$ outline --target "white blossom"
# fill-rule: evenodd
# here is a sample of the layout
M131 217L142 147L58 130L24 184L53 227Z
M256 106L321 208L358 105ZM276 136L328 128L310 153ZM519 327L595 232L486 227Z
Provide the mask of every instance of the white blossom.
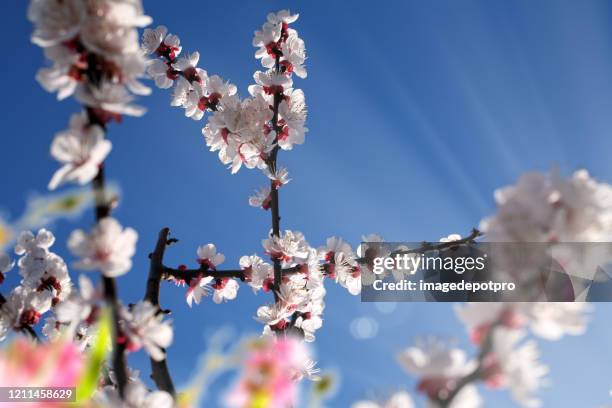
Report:
M107 217L98 222L89 234L81 230L74 230L68 239L68 246L74 255L81 258L74 266L80 269L87 270L100 270L106 277L116 277L125 274L132 266L131 258L135 252L135 247L138 236L137 232L131 228L123 228L115 218Z
M305 67L303 65L306 59L306 53L304 41L298 37L297 32L293 31L288 35L287 39L282 45L281 49L283 57L280 64L285 68L285 72L290 73L294 73L301 78L306 78L307 74Z
M251 256L242 256L239 261L240 266L244 273L246 282L255 290L263 289L268 292L274 278L272 265L263 261L260 257L256 255Z
M210 284L213 279L211 276L205 276L201 274L190 280L188 289L186 293L186 301L191 308L194 301L198 305L200 302L202 297L207 296L212 290Z
M86 7L83 1L77 0L68 0L60 2L52 0L34 0L30 2L28 10L28 19L35 24L35 30L32 36L32 41L42 47L46 47L58 44L62 42L70 39L78 33L81 24L86 14Z
M299 16L298 14L293 15L287 10L282 10L276 13L269 13L266 21L260 29L256 31L252 42L253 46L258 47L255 57L262 60L262 65L270 69L274 64L276 55L279 51L278 42L282 40L283 35L288 36L292 34L294 30L288 28L288 24L295 22Z
M225 257L222 253L218 253L215 245L211 243L206 244L198 247L197 251L198 261L201 265L204 265L208 267L208 269L215 270L218 265L224 262Z
M270 196L271 191L270 187L266 186L261 188L255 192L255 194L249 197L249 205L253 207L263 208L265 210L269 210L271 203L271 194Z
M492 387L509 389L514 399L525 407L534 408L541 406L541 403L533 394L544 385L544 377L548 372L548 368L538 361L539 354L536 342L531 340L519 345L518 343L524 338L524 332L515 330L497 329L494 334L492 352L485 357L482 370L485 382Z
M155 60L150 61L147 67L147 73L154 79L156 86L163 89L170 88L178 77L178 73L170 66L165 62L156 58Z
M140 106L131 104L134 98L125 87L119 84L105 83L98 87L93 86L81 87L77 89L76 98L87 106L98 108L104 111L119 115L123 114L136 117L141 116L145 113L146 109Z
M168 34L168 29L164 26L160 25L154 29L145 29L142 36L142 49L145 54L150 54L155 53L159 56L164 56L168 58L168 60L173 61L180 53L182 49L179 37L172 34Z
M518 181L516 185L503 188L495 191L495 199L498 206L498 213L482 221L481 229L486 235L487 241L495 242L608 242L612 234L612 186L592 179L586 170L579 170L567 179L563 179L556 171L548 174L536 173L525 173Z
M224 279L219 279L211 286L214 291L213 296L213 301L218 304L226 300L232 300L236 298L239 287L238 283L236 280L228 278L222 278Z
M27 326L32 326L38 323L42 315L48 311L51 307L52 301L52 295L47 291L37 291L21 285L14 288L0 307L0 340L3 340L9 329L20 330Z
M286 94L284 98L279 105L279 119L278 124L281 129L278 135L278 145L284 150L291 150L294 144L304 144L305 133L309 130L304 126L307 112L303 90L292 90Z
M127 350L134 351L143 347L153 360L160 361L166 357L163 349L168 347L172 343L173 335L172 327L168 321L163 321L163 315L158 308L147 301L141 301L129 308L121 308L121 318L120 323L122 332L127 338Z
M279 236L273 235L271 232L270 237L262 241L262 244L267 254L268 254L274 259L280 260L283 264L283 266L289 266L295 263L300 263L307 259L309 255L309 246L301 232L296 231L286 230Z
M199 121L207 110L214 111L218 109L221 102L226 97L235 95L237 91L236 86L224 80L217 75L208 76L204 70L200 74L201 82L192 82L193 90L187 94L187 98L184 103L185 111L185 115Z
M91 318L96 308L96 304L102 297L101 293L96 289L90 279L83 275L79 275L79 290L71 293L70 297L56 307L55 312L58 322L72 325L74 327L78 324Z
M276 169L272 170L266 167L263 171L266 176L272 181L275 188L277 189L286 184L290 181L288 170L284 167L280 167Z
M142 108L129 105L131 98L130 92L145 95L151 91L138 81L145 71L145 60L139 48L137 28L151 23L151 19L144 14L140 0L121 1L113 0L98 0L85 2L74 0L59 1L51 0L31 0L27 16L34 25L32 41L45 49L45 56L51 61L51 66L40 70L37 74L37 79L46 90L58 93L58 99L66 98L76 92L77 98L88 106L120 114L139 115L144 112Z
M257 85L251 85L248 89L250 94L254 96L258 94L263 95L281 94L286 90L290 89L293 83L291 77L284 74L276 72L272 70L269 70L265 72L259 71L255 72L254 77Z
M98 125L88 125L84 114L74 114L71 119L69 129L57 134L51 146L51 155L63 165L60 169L56 171L49 183L49 189L53 190L62 184L73 181L83 184L90 182L98 173L100 165L104 160L112 148L111 142L104 139L104 130Z
M29 231L22 232L18 237L15 249L16 254L22 255L18 262L19 269L19 273L22 277L21 285L30 290L43 293L50 296L53 305L66 299L70 294L72 289L72 285L67 266L62 258L49 250L55 241L54 235L49 231L45 229L40 229L36 235Z
M534 334L547 340L557 340L566 335L582 335L586 330L588 305L580 302L565 303L561 302L547 303L540 302L526 303L470 303L456 307L456 312L461 321L465 324L474 342L481 343L494 324L511 329L516 329L526 326L530 328Z

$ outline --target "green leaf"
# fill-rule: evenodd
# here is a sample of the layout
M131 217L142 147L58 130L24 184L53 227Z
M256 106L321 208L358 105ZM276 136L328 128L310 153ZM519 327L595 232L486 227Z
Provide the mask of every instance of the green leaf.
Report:
M97 335L87 354L87 359L84 371L77 386L77 404L85 402L89 400L97 388L100 374L104 362L111 342L111 319L109 310L105 308L98 322L98 330Z

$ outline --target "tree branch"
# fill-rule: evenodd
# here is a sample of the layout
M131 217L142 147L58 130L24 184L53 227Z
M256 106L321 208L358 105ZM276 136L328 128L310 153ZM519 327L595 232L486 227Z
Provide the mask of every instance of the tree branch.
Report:
M277 156L279 148L278 143L278 134L280 130L278 124L279 106L283 95L275 91L273 102L273 116L271 120L271 126L275 133L274 147L268 160L268 166L271 173L276 172ZM273 236L280 237L280 217L278 186L273 180L270 180L271 201L270 206L271 211L272 231ZM274 277L273 290L275 301L277 304L279 300L280 287L282 280L282 276L281 263L279 259L273 259L274 269ZM280 73L280 55L277 54L274 68L276 73Z
M160 231L154 251L150 255L150 268L144 300L149 302L159 308L159 303L160 283L164 272L163 259L166 247L168 243L168 237L170 232L169 228L164 228ZM167 365L166 358L159 362L150 357L151 371L151 377L155 383L159 390L165 391L169 393L174 397L176 393L174 385L169 371Z
M229 270L210 270L206 265L202 265L200 268L192 269L170 268L172 267L163 266L163 272L162 279L172 279L178 281L183 281L188 284L192 279L200 276L217 278L221 279L226 278L234 278L242 280L240 281L245 281L246 277L244 273L245 271L241 269ZM302 266L298 265L293 267L281 269L281 276L291 275L300 272Z
M23 326L22 326L21 330L25 333L36 343L40 343L40 339L33 327L29 325L25 325Z
M473 243L475 239L483 234L478 229L474 228L467 237L454 241L434 243L428 242L422 242L420 247L403 250L397 250L390 253L388 257L392 257L396 255L409 254L418 254L430 251L446 249L465 244ZM371 260L367 257L357 258L357 262L361 264L366 264Z
M110 308L113 322L112 333L113 349L112 364L116 379L119 394L123 399L128 380L127 371L127 365L125 355L125 344L120 344L119 340L121 331L119 323L120 317L116 283L114 278L103 276L102 282L105 301ZM104 163L102 163L97 174L92 183L95 201L95 218L97 222L111 214L111 204L106 197ZM87 107L87 113L90 124L100 126L106 131L105 123L99 117L92 108Z

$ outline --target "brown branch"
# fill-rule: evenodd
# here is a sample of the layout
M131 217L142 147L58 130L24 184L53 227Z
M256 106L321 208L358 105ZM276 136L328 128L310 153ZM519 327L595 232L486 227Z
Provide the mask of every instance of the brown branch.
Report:
M199 268L193 269L186 269L174 268L163 266L163 272L162 279L170 279L178 281L183 281L188 284L193 279L201 276L206 277L212 277L217 279L230 278L235 278L244 281L246 280L245 271L241 269L229 270L210 270L207 266L203 265ZM281 276L291 275L301 271L301 266L299 265L293 267L281 269Z
M127 370L127 364L125 354L125 344L120 344L121 329L119 324L120 318L119 307L116 283L114 278L103 276L102 282L105 301L111 310L112 322L112 336L113 346L112 365L116 378L119 395L123 398L128 381ZM106 196L105 181L104 163L102 163L97 174L92 183L95 201L95 215L96 223L111 214L111 204ZM88 107L87 111L90 124L100 126L106 131L105 123L95 113L93 109Z
M22 331L28 335L35 343L40 343L40 339L38 335L32 326L28 325L24 325L23 327L22 325L21 331Z
M271 120L271 126L275 133L274 147L268 160L267 164L271 173L276 172L277 156L279 148L278 143L278 134L280 130L278 124L279 106L282 100L283 94L275 92L273 102L273 116ZM271 203L270 203L272 227L272 234L276 237L280 237L280 217L278 186L273 180L270 180L271 192ZM282 276L281 263L279 259L274 259L274 278L273 291L276 304L279 302L280 287L282 280ZM274 68L276 73L280 72L280 55L277 53Z
M164 272L163 259L166 247L168 243L168 237L170 232L169 228L164 228L160 231L154 251L150 255L150 268L144 300L149 302L159 308L159 303L160 283ZM176 393L174 385L169 371L167 365L166 359L159 361L150 358L151 370L151 377L155 383L159 390L165 391L169 393L174 397Z

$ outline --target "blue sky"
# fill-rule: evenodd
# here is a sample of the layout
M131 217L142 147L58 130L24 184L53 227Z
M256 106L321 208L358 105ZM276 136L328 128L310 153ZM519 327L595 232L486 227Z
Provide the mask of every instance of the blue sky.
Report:
M234 82L244 96L258 66L251 43L252 33L264 20L267 12L289 7L302 15L295 26L307 43L309 76L306 80L295 79L295 85L304 89L309 107L307 144L281 154L278 161L289 168L293 181L280 192L282 227L303 231L311 245L319 246L327 236L339 235L356 245L363 233L378 232L390 241L435 240L451 232L465 233L494 210L493 189L513 182L521 172L559 167L565 174L584 166L596 177L612 183L612 114L612 9L607 1L441 1L380 2L248 1L236 3L185 1L179 3L145 1L146 13L181 37L184 51L200 51L200 66ZM132 272L119 279L120 294L126 303L142 298L148 265L147 256L161 227L169 226L181 242L168 251L168 264L193 263L197 245L213 241L226 254L228 267L235 266L240 255L258 252L270 226L269 214L247 206L247 196L265 182L259 173L242 170L233 177L206 148L200 130L203 123L184 118L182 111L169 107L169 92L159 90L139 101L148 108L147 116L111 126L109 135L114 147L107 163L108 177L122 185L123 201L115 216L123 223L138 230L140 238ZM324 328L319 332L316 347L321 366L339 370L343 381L331 406L344 407L372 391L379 395L402 387L413 391L415 382L398 368L393 355L421 335L436 334L469 346L450 304L403 304L387 314L333 286L329 291ZM2 165L0 211L8 217L18 217L32 192L43 192L56 165L47 151L53 134L67 126L69 115L79 109L75 101L58 103L33 80L43 61L42 51L29 43L30 25L25 16L25 2L4 2L0 32L5 40L3 54L7 61L0 67L5 103L0 115ZM551 366L551 387L542 392L545 407L596 407L611 402L608 392L612 386L612 331L608 321L612 306L598 304L587 335L551 343L541 341L542 359ZM258 332L261 328L252 318L258 305L271 300L265 295L253 296L243 287L237 301L218 306L206 301L190 310L184 301L184 290L166 284L160 297L164 307L172 309L177 338L169 353L169 364L179 385L189 378L206 337L223 325L231 325L240 333ZM349 331L352 319L366 316L377 320L380 328L373 340L355 340ZM53 227L58 237L57 251L70 259L64 244L72 228L90 226L93 216L87 213L80 221L59 222ZM486 392L487 406L515 407L504 392ZM129 360L147 376L148 365L141 353Z

